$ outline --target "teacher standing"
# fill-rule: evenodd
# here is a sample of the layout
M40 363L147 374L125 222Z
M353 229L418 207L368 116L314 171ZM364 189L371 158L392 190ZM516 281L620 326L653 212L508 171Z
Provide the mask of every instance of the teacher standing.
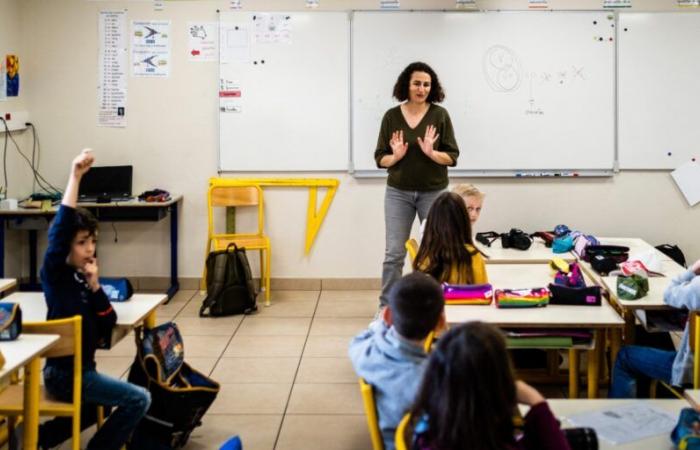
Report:
M401 277L406 253L405 243L409 236L416 213L421 221L426 217L433 201L448 185L447 167L456 165L459 152L450 118L446 110L435 103L443 102L444 94L436 73L426 63L414 62L407 66L399 76L394 87L393 95L401 104L388 110L384 115L374 156L378 167L389 170L385 198L385 228L386 242L382 276L381 307L388 304L387 293L392 284Z

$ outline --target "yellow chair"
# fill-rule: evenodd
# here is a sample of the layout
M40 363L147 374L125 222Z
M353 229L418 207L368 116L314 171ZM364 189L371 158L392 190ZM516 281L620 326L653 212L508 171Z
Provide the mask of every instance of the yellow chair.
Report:
M43 386L39 395L39 416L53 416L72 417L72 450L80 450L80 420L82 373L82 358L81 315L70 318L42 322L22 323L22 332L26 334L55 334L60 335L59 341L44 353L42 357L56 357L73 356L74 371L73 386L73 398L71 403L60 402L49 397ZM7 422L11 433L17 417L22 416L24 399L23 387L18 384L12 384L0 393L0 416L6 416L11 419Z
M270 305L270 271L271 249L270 240L264 233L264 205L262 188L256 185L248 186L226 186L217 184L216 179L211 179L208 191L208 233L205 257L213 250L219 250L226 249L229 244L233 243L248 250L260 250L260 268L261 286L264 286L266 307ZM231 234L214 232L214 218L213 209L219 207L241 207L244 206L256 206L258 213L258 224L257 231L253 233L237 233ZM203 283L206 279L206 265L203 276Z
M418 242L413 238L411 238L406 241L405 246L406 249L408 253L411 263L414 261L418 252L419 246Z
M383 440L379 426L373 388L370 384L366 383L364 379L360 378L359 381L362 398L369 431L373 450L384 450Z
M406 413L400 422L396 430L395 437L395 444L396 450L408 450L408 447L406 443L406 435L408 427L411 417L410 413Z

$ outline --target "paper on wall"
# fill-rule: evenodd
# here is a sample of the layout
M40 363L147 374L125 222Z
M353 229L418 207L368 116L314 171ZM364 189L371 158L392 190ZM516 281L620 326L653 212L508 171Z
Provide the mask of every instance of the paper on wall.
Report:
M220 113L242 113L242 90L239 81L223 77L220 78L219 101Z
M693 206L699 202L700 202L700 164L694 161L690 161L682 165L672 172L671 175L679 189L683 194L690 206Z
M257 13L253 15L254 34L255 44L274 43L282 43L289 44L292 42L291 29L291 16L286 14L264 13Z
M126 10L118 11L100 11L98 29L100 46L98 58L98 126L121 127L126 127L127 79L128 62L127 55Z
M168 77L170 70L170 21L132 21L132 75L138 77Z
M188 22L187 28L188 36L188 53L190 61L218 61L219 42L218 35L218 23L214 22Z
M247 27L243 25L227 24L222 23L219 30L219 37L220 59L221 63L245 63L250 61L251 57L251 48L250 35Z
M6 89L6 68L4 63L0 58L0 101L5 101L7 100Z

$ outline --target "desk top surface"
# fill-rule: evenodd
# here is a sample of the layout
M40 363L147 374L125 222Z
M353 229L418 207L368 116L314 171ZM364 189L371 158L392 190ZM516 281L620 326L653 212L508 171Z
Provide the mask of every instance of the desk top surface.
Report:
M617 297L616 287L617 280L617 276L601 277L604 286L609 292L612 299L624 308L629 309L652 310L657 309L670 309L671 307L666 304L663 299L663 295L670 282L669 277L653 277L649 278L649 293L644 297L637 300L622 300Z
M603 301L601 306L573 306L551 305L535 308L509 308L501 309L497 308L494 301L491 305L447 305L445 309L447 322L453 324L477 320L492 323L499 326L530 328L552 327L557 328L601 328L620 327L624 325L624 321L607 302ZM551 282L552 278L551 272L547 264L531 264L496 264L487 266L487 273L491 284L497 289L509 288L514 289L522 288L545 287ZM592 285L591 279L587 279L587 284Z
M134 207L143 208L162 208L170 206L183 200L183 195L174 195L169 201L163 202L142 202L137 199L121 202L99 203L78 203L78 207L91 208L130 208ZM54 205L48 210L43 210L36 208L20 208L13 210L0 210L0 216L31 216L54 215L58 209L58 205Z
M0 278L0 292L3 292L12 288L16 286L16 279L4 278Z
M0 350L5 359L5 365L0 371L0 380L3 380L13 372L24 365L37 355L39 355L56 343L59 339L59 335L49 334L30 334L22 333L15 341L6 341L0 342Z
M136 293L129 301L123 302L112 302L112 305L117 315L117 326L132 328L139 324L153 311L167 300L167 294L140 294ZM16 292L5 298L4 301L18 303L22 311L23 321L30 322L46 321L47 308L43 293L39 292Z
M570 261L575 261L575 256L570 252L559 254L553 253L551 248L547 248L541 239L535 238L531 246L528 250L521 250L509 248L504 249L501 244L501 240L497 239L488 247L476 241L475 245L485 254L489 257L486 261L488 263L515 263L524 262L528 263L547 262L553 258L558 257Z
M562 423L562 428L569 428L574 427L566 417L577 414L598 411L631 403L648 404L654 407L670 412L674 417L678 417L682 408L689 407L687 402L679 399L657 400L638 400L590 399L549 399L548 403L553 413ZM642 449L671 450L675 448L669 437L670 432L621 445L616 445L599 438L599 450L633 450ZM529 407L520 406L521 412L525 414Z

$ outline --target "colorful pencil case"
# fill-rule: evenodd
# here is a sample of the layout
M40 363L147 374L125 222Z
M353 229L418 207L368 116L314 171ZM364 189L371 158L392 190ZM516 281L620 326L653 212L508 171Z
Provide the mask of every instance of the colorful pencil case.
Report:
M495 291L495 298L497 307L502 308L515 308L538 307L546 306L549 302L550 295L548 288L533 288L529 289L499 289Z
M491 284L466 285L467 284L453 284L443 283L443 287L445 303L449 305L487 305L491 303L493 298L493 288Z

